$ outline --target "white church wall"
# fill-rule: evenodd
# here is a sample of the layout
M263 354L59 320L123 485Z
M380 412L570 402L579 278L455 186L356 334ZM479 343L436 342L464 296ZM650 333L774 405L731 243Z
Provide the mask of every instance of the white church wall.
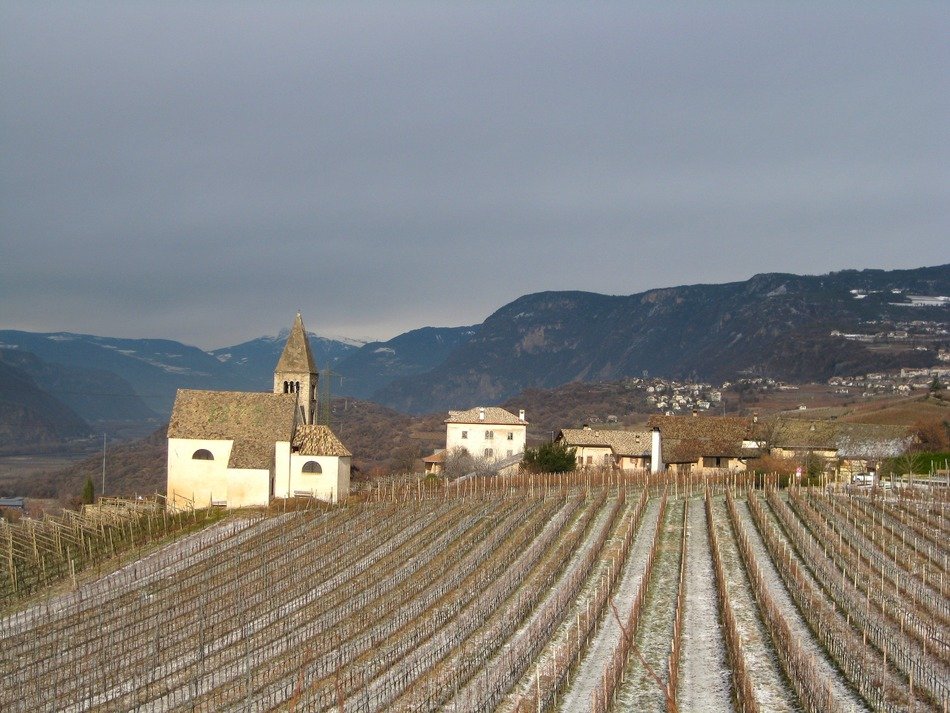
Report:
M273 495L276 497L287 497L292 495L291 473L293 469L291 464L292 458L290 448L290 443L287 441L277 441L275 448L275 458L274 471L275 475Z
M351 457L342 457L338 459L338 500L343 500L349 496L351 467Z
M192 504L199 508L214 505L225 505L230 508L257 506L267 506L270 498L270 473L268 469L232 469L227 467L233 442L229 440L169 439L167 496L169 504L174 508L185 508ZM201 449L211 453L212 459L194 459L194 454Z
M266 469L228 469L227 498L227 507L232 508L259 506L265 506L269 505L270 485L270 471Z
M290 458L291 480L291 495L298 494L306 494L321 500L336 502L348 496L349 492L349 482L350 458L343 458L335 456L310 456L294 454ZM320 467L321 473L308 473L302 472L303 467L310 461L316 462Z
M233 442L228 440L179 439L171 438L168 444L168 467L167 496L169 505L176 508L188 507L189 503L193 503L195 507L206 507L214 501L225 501L228 497L228 470L227 466ZM196 452L203 449L209 451L213 455L213 460L197 459L193 457Z

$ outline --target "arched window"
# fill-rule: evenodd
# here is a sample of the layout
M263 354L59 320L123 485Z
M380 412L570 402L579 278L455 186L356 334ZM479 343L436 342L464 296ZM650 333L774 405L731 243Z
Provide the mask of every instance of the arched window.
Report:
M302 468L301 472L306 473L317 474L322 473L322 469L319 463L311 460L305 463Z
M198 449L192 454L192 459L197 460L214 460L214 456L209 450L205 449Z

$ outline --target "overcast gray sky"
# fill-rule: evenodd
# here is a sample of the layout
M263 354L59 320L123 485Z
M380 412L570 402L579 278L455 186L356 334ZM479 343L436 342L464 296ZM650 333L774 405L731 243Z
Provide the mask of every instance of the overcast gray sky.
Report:
M288 327L299 308L309 329L328 335L386 338L415 327L472 324L523 293L569 288L624 295L660 286L745 279L758 272L822 273L843 268L897 268L948 263L950 3L801 2L577 3L57 2L0 2L0 327L135 337L168 337L207 348L229 345Z

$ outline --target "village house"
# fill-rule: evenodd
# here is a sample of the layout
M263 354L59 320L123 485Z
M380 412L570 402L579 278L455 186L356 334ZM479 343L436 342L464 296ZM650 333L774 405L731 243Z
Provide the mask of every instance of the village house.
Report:
M335 503L349 495L351 454L327 426L314 423L317 410L318 375L301 317L298 313L274 373L273 391L259 393L178 389L168 429L167 498L170 507L215 505L231 508L268 505L272 497L310 496Z
M720 416L700 416L694 411L692 416L652 416L647 425L658 430L661 435L662 461L670 472L681 473L717 470L746 471L748 460L758 455L758 450L747 440L753 423L751 418Z
M427 474L438 474L444 472L445 458L456 449L463 449L475 459L480 459L489 464L506 463L505 470L517 470L517 463L509 463L524 453L526 443L527 423L523 409L517 416L500 407L477 407L464 411L450 411L446 421L446 448L423 459Z
M446 451L443 449L437 449L430 455L423 458L424 469L425 475L440 475L444 472Z
M839 422L841 421L788 418L775 418L757 425L756 437L761 447L775 457L801 459L809 455L818 457L824 462L826 470L839 472L847 476L875 469L883 459L901 456L914 441L906 426Z
M578 429L562 429L554 441L566 447L574 448L578 468L604 466L626 470L648 470L651 466L652 444L652 435L650 430L593 429L588 426Z

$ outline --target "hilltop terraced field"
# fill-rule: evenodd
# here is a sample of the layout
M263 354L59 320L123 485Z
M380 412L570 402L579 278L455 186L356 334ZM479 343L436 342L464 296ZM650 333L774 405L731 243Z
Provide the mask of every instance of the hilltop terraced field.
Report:
M950 607L946 590L950 513L932 496L897 501L809 490L747 490L733 482L649 482L645 477L603 481L578 475L468 483L464 489L425 489L421 483L375 491L366 501L332 509L224 519L63 595L49 596L0 621L0 709L7 711L584 711L947 711L950 674Z

